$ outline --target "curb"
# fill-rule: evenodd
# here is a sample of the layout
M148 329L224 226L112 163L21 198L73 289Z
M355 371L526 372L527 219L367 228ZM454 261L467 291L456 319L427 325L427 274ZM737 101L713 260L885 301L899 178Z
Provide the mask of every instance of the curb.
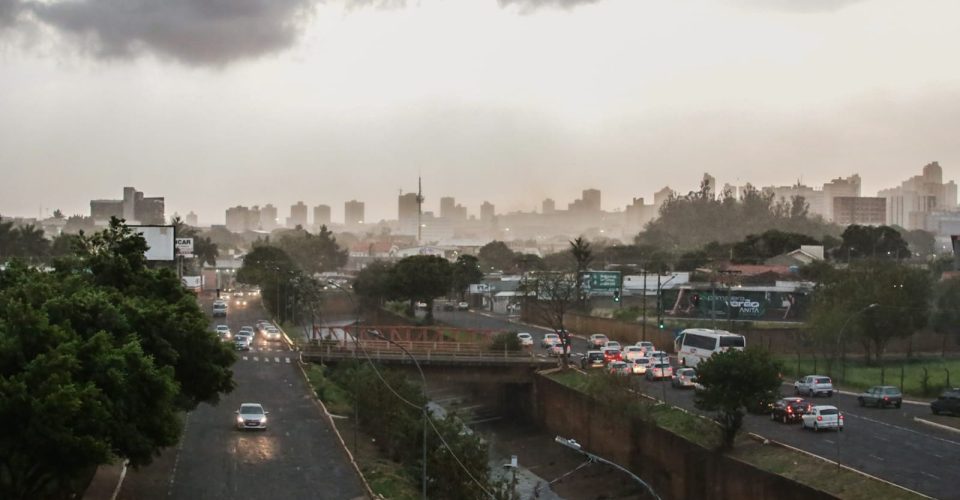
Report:
M919 417L915 417L912 419L916 422L933 427L951 432L960 433L960 429L928 420Z
M125 459L118 482L109 500L116 500L120 492L128 470L128 465L129 461Z

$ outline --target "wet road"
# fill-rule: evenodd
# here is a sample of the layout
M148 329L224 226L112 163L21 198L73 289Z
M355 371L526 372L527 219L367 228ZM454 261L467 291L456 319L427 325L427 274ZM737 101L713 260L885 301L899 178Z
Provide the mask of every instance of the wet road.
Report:
M118 498L133 500L168 499L349 499L366 497L361 483L329 424L313 401L297 365L297 355L281 342L265 342L258 339L250 352L239 353L233 369L237 388L214 406L203 404L186 417L185 433L178 448L168 450L152 465L140 471L130 471ZM264 431L239 431L234 428L235 410L244 402L260 402L269 413L268 429ZM244 325L254 325L262 310L254 303L245 309L231 308L227 318L217 318L216 323L227 323L235 333Z

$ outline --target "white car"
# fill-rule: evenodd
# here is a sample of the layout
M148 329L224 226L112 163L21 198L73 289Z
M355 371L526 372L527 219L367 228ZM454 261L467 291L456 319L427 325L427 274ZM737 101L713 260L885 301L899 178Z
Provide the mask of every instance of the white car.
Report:
M651 364L650 358L640 357L633 360L627 363L631 365L633 373L639 375L645 375L648 368Z
M817 431L821 429L835 429L839 431L843 431L844 421L844 417L837 407L828 405L815 405L807 413L803 414L801 418L802 428Z
M457 306L458 310L465 311L469 309L469 304L464 301L460 301Z
M664 351L650 351L646 353L646 356L651 358L655 363L662 363L669 364L670 362L669 358L669 354Z
M830 398L834 391L830 377L819 375L808 375L798 380L794 383L795 395L808 395L815 398L818 394L823 394Z
M235 337L234 342L236 350L243 351L249 351L251 347L252 341L251 337L246 335L238 334Z
M220 324L222 325L216 325L216 332L221 339L222 340L231 340L232 336L231 332L228 326Z
M614 341L610 340L605 343L604 348L612 348L620 350L622 350L621 344L617 341Z
M648 367L645 376L647 380L658 380L671 378L673 374L673 370L671 365L663 363L657 363L656 361L652 361L653 364Z
M281 340L282 335L280 330L274 326L268 325L265 330L263 334L263 338L267 340Z
M635 346L626 346L622 351L622 358L626 361L631 361L640 358L645 357L642 348Z
M258 403L243 403L236 412L236 427L241 430L250 429L266 430L267 426L267 415L270 413L263 409L262 405Z
M541 341L541 347L547 348L554 345L561 343L561 340L559 335L555 333L546 333Z
M657 351L653 343L648 341L640 341L636 342L635 346L640 347L646 353Z
M531 335L532 334L520 332L522 333L517 333L517 337L519 341L521 346L526 347L533 345L533 339Z

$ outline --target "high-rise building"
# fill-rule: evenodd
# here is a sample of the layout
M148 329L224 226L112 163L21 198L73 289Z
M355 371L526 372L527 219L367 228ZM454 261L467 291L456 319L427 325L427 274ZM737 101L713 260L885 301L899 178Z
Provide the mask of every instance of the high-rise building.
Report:
M185 223L190 226L197 227L198 225L198 215L191 211L185 216Z
M344 209L345 216L344 221L345 226L350 227L355 227L362 226L365 221L364 217L365 207L364 203L356 200L353 200L345 202Z
M842 226L853 225L867 225L878 226L886 223L886 199L879 197L868 197L838 196L832 198L833 203L832 214L834 223Z
M495 206L487 201L484 201L480 208L480 219L482 222L491 223L495 220Z
M419 210L418 197L417 193L412 193L400 194L398 198L398 234L409 235L416 235L419 222Z
M295 228L298 226L305 229L307 226L308 206L301 201L298 201L297 204L291 206L290 211L290 217L287 218L286 227L291 228Z
M760 189L764 194L773 195L774 203L785 203L792 204L797 197L801 197L806 204L809 213L817 215L826 216L825 202L823 192L802 184L798 180L797 184L790 186L768 186Z
M261 214L261 210L259 206L255 205L249 208L247 219L247 229L253 231L262 229Z
M244 206L235 206L237 207L227 208L225 216L227 230L234 233L242 233L250 229L249 224L249 209Z
M95 222L101 224L109 220L111 216L125 219L130 224L153 225L162 225L166 223L164 211L164 197L147 197L132 187L123 187L123 200L90 200L91 216Z
M601 191L594 189L587 189L582 191L582 197L576 200L568 205L568 210L572 212L577 212L582 213L586 212L593 213L599 213L601 210Z
M836 222L834 211L835 205L834 200L839 197L861 197L861 178L857 173L846 178L839 178L833 179L829 182L824 184L822 191L824 211L823 215L825 219Z
M265 204L260 210L260 229L266 231L271 231L275 229L279 226L277 208L270 204Z
M317 228L324 225L331 225L331 206L322 204L314 207L313 211L314 225Z
M467 208L456 203L454 197L443 197L440 201L440 217L446 219L453 221L463 221L467 219Z
M886 199L886 216L888 225L897 225L908 230L921 229L927 229L927 216L934 211L953 210L957 208L957 184L953 181L943 184L942 175L942 169L936 161L924 166L922 174L903 181L899 187L879 191L878 196Z
M542 210L541 210L543 214L551 214L556 211L555 202L553 199L548 198L542 201L542 206Z
M707 188L711 198L715 198L718 194L717 189L717 183L716 178L708 173L704 173L702 180L703 185Z

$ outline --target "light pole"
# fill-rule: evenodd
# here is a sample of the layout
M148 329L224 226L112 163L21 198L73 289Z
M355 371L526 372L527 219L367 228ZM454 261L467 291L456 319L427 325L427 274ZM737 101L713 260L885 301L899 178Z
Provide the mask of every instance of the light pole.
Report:
M581 445L573 439L566 439L556 435L555 441L560 444L576 451L586 456L591 460L609 465L627 474L637 482L641 484L656 500L661 500L653 488L639 477L620 465L588 452L582 449Z
M426 491L427 485L427 420L428 416L426 402L422 409L423 428L422 469L422 496L423 500L427 499ZM422 381L422 387L425 394L426 388L426 380L423 372L416 358L400 344L384 336L378 331L373 330L373 334L378 337L396 346L406 355L412 360L418 371Z
M357 352L359 348L358 338L360 327L360 310L358 302L354 299L353 295L341 286L332 280L328 280L327 283L345 294L353 306L355 313L355 327L353 332L354 346L353 355L355 363L355 368L359 368L359 363L357 360ZM354 429L354 456L357 456L358 431L359 425L359 390L358 377L355 377L354 384L354 408L355 412ZM345 348L348 340L343 339ZM321 339L321 353L323 348Z
M872 303L855 312L849 316L842 326L838 334L836 352L840 351L841 344L845 330L852 318L866 311L880 306L876 303ZM841 440L840 437L839 427L838 427L837 446L837 461L838 470L840 467ZM842 377L844 375L845 367L845 362L841 368ZM838 426L841 415L838 415Z

